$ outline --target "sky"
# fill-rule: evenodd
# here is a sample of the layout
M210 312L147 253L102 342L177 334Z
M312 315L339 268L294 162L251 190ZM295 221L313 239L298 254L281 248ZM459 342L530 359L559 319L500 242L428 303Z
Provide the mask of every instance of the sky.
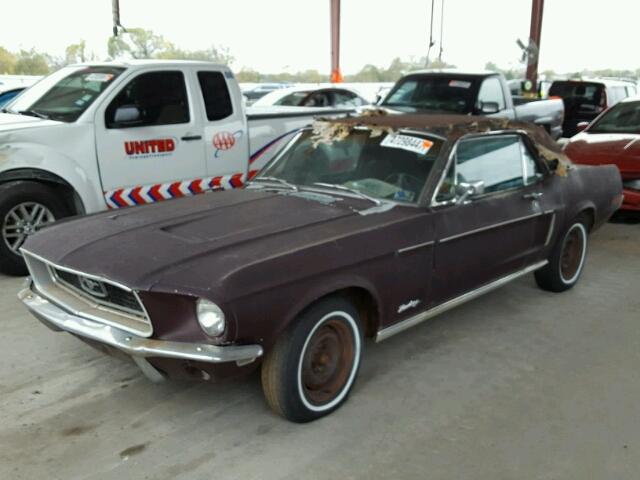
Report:
M153 30L183 49L205 49L212 45L227 47L235 58L234 69L249 67L265 73L314 69L328 73L330 69L330 47L329 0L179 0L120 0L121 20L125 27L140 27ZM563 73L599 68L640 69L640 62L634 52L640 41L640 29L637 24L640 13L640 0L546 0L540 56L540 70L552 69ZM438 43L440 38L440 3L444 1L443 60L462 68L477 69L492 61L505 69L518 66L520 51L515 39L528 39L531 0L436 0L434 35ZM395 56L405 59L424 57L427 49L431 0L342 0L341 68L344 74L355 73L367 63L386 67ZM100 59L107 57L106 44L112 28L111 0L7 0L3 6L3 18L7 19L0 30L0 45L11 50L33 48L62 57L66 46L84 39ZM432 50L432 59L440 47L439 42Z

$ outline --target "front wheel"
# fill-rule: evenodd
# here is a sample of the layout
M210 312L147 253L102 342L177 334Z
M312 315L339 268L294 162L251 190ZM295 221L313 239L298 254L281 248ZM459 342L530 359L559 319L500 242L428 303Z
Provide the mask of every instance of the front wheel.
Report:
M563 292L573 287L578 281L583 269L586 256L588 240L588 220L585 215L580 215L573 221L554 247L549 258L549 263L543 268L535 272L536 282L540 288L554 292Z
M62 217L69 215L68 209L52 189L40 183L29 181L15 181L0 185L0 272L11 275L26 275L27 271L20 249L28 237L47 225Z
M262 366L262 385L267 402L274 411L291 421L300 423L312 421L337 409L346 399L355 381L361 358L363 338L357 311L347 300L337 297L331 297L317 303L305 311L283 335L272 350L266 356Z

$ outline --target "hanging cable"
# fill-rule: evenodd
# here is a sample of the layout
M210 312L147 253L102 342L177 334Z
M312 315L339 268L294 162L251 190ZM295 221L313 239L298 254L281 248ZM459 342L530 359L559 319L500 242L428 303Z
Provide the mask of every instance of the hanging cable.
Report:
M431 49L434 45L435 44L433 40L433 20L434 14L435 0L432 0L431 13L430 23L429 42L426 60L426 67L428 67L430 62L430 53Z
M443 44L443 36L444 14L444 4L445 0L441 0L441 12L440 33L440 46L438 60L442 65Z

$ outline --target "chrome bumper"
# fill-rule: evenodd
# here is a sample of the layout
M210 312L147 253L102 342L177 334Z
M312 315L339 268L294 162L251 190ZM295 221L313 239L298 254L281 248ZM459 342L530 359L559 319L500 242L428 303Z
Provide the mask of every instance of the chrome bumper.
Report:
M240 366L250 364L263 354L263 348L258 345L225 346L156 340L137 336L114 327L71 314L40 295L28 286L18 293L18 297L35 317L51 329L58 331L65 331L118 349L131 356L141 369L145 375L153 381L159 381L163 379L163 375L148 362L144 357L160 357L211 363L219 363L234 362Z

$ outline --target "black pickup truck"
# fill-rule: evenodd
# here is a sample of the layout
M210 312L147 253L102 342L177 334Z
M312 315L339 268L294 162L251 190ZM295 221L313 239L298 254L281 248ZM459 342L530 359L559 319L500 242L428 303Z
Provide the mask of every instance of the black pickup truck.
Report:
M407 111L479 115L530 122L544 127L555 140L561 137L564 114L564 106L561 99L539 99L512 96L504 76L495 72L468 73L455 70L425 70L411 73L401 78L382 101L381 106L402 111Z

